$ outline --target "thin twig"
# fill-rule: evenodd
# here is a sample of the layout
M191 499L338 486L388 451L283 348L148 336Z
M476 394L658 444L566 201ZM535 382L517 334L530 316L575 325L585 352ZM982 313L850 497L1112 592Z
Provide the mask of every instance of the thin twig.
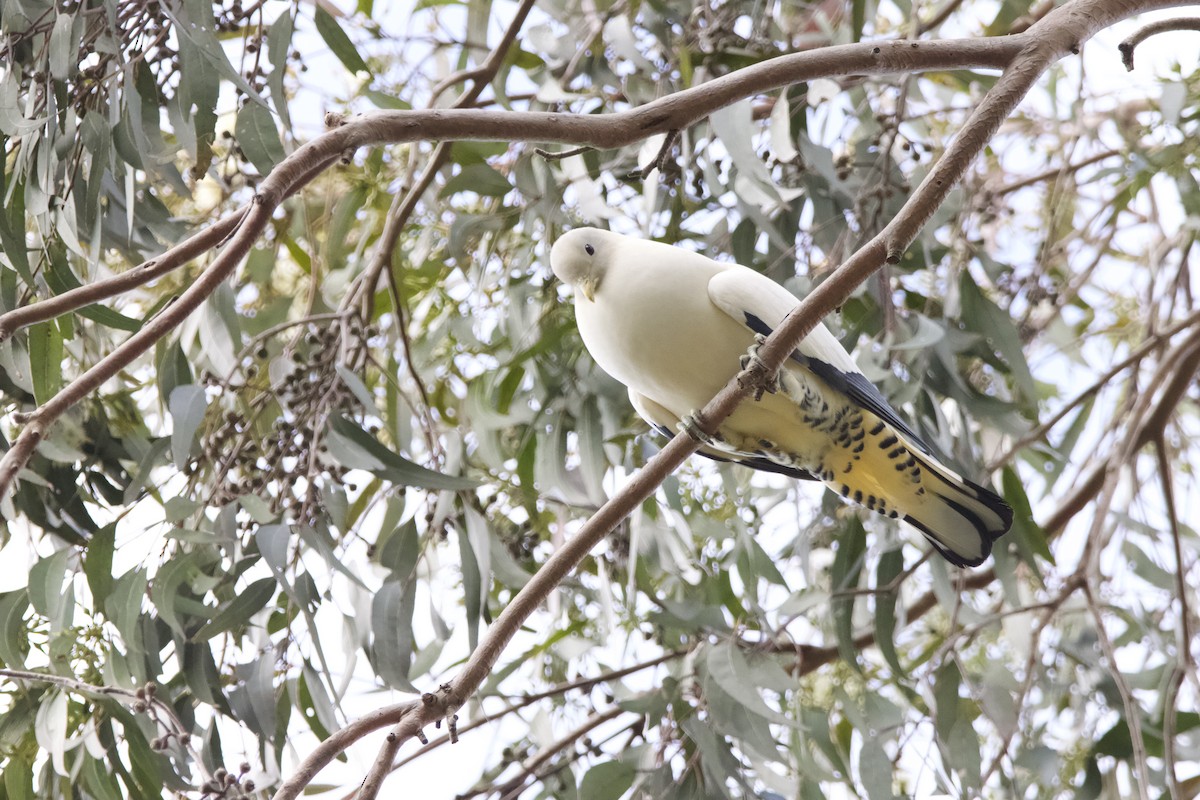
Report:
M1003 196L1044 181L1063 177L1112 157L1122 155L1122 151L1114 150L1108 150L1072 164L1064 164L1056 168L998 187L989 193L994 196Z
M1186 570L1181 542L1181 535L1173 487L1172 466L1167 449L1166 437L1161 433L1155 438L1154 447L1158 459L1159 475L1170 526L1176 562L1175 578L1180 618L1176 657L1177 663L1171 674L1168 691L1164 708L1163 734L1164 740L1164 765L1172 797L1181 799L1184 795L1175 767L1175 748L1174 735L1177 724L1177 706L1170 694L1176 694L1191 665L1191 647L1190 614L1187 598L1188 587L1185 580Z
M1125 358L1109 369L1092 384L1063 405L1060 409L1032 430L1020 437L1001 455L990 462L986 468L991 471L1008 462L1022 449L1041 439L1074 409L1104 388L1116 375L1139 362L1153 350L1182 330L1200 323L1200 310L1157 334L1148 337Z
M606 711L592 714L580 725L559 739L542 748L537 754L522 761L519 773L500 786L483 788L458 795L456 800L464 800L482 794L497 792L502 800L516 797L512 793L516 790L523 787L528 778L536 775L537 770L556 755L599 726L616 718L627 711L619 706L615 705Z
M1025 34L1000 41L1020 40L1023 47L1019 64L1006 71L972 113L966 124L892 222L801 303L760 350L764 370L777 369L801 338L887 259L896 261L1001 123L1050 64L1078 48L1079 43L1116 19L1145 8L1139 4L1078 0L1047 16ZM487 676L516 630L599 540L649 495L697 446L691 437L677 436L541 567L498 617L447 692L444 701L419 710L392 734L397 749L402 738L414 736L424 722L436 719L461 705ZM518 115L531 126L554 129L553 141L611 147L621 144L629 133L618 128L606 133L596 126L597 117L590 117L585 142L569 136L575 119L572 115ZM642 121L635 138L682 127L671 110L693 98L687 91L662 99L669 104ZM719 424L749 392L735 377L700 413L711 424ZM475 123L467 136L492 139L503 126L488 114L465 110L459 114ZM410 127L417 112L387 112L376 117L380 130L363 132L363 144L392 129L385 123L401 113ZM445 139L455 117L442 111L426 125L425 134ZM729 87L717 85L721 79L702 86L704 92L697 104L720 103ZM865 60L898 53L894 43L868 46ZM303 784L291 781L276 794L276 800L292 800ZM320 768L330 756L326 753L305 759L306 775ZM898 50L922 54L938 44L906 42ZM809 52L823 57L833 51L855 52L858 44ZM395 750L389 747L376 763L391 764ZM509 123L517 114L496 115ZM327 136L346 132L344 127ZM806 53L784 57L797 59Z
M1060 593L1057 602L1046 606L1037 625L1033 630L1030 639L1021 688L1015 703L1014 724L1011 730L1003 732L1001 743L995 756L984 772L979 782L979 786L986 786L991 776L999 767L1007 755L1013 739L1019 727L1020 716L1037 672L1038 658L1041 653L1040 645L1041 637L1050 620L1067 597L1075 591L1082 583L1081 577L1075 584L1068 583Z
M154 722L163 728L186 750L191 761L204 779L210 777L199 754L191 745L191 735L177 715L172 705L158 697L152 684L145 689L133 690L119 687L90 684L70 677L10 668L0 668L0 676L12 680L51 685L78 694L100 697L111 697L121 701L135 710L141 709L137 704L142 703L147 714L151 715Z
M0 464L0 497L4 494L46 430L62 413L144 352L186 318L230 275L268 223L282 196L314 163L352 148L378 143L434 139L530 140L611 147L625 146L654 134L684 128L738 99L815 77L969 66L986 66L1007 68L891 223L808 296L766 342L760 353L763 371L777 369L802 338L886 260L896 262L1004 120L1051 64L1115 21L1144 10L1174 4L1174 0L1073 0L1018 36L960 42L871 42L837 46L779 57L626 112L608 115L587 115L456 110L381 112L353 120L298 149L264 180L248 215L227 248L181 296L178 302L40 408ZM400 714L402 722L392 733L396 749L425 725L458 709L480 686L519 627L600 540L638 505L697 447L691 437L677 436L534 575L496 620L457 678L429 702L407 705ZM295 798L317 772L362 730L353 722L316 748L276 793L276 800ZM750 392L734 379L700 412L711 425L719 425Z
M1129 72L1134 69L1134 52L1137 46L1149 37L1166 32L1179 31L1200 31L1200 18L1194 17L1163 20L1148 24L1119 44L1118 49L1121 54L1123 64Z
M454 107L463 107L474 103L488 83L493 79L535 4L535 0L523 0L511 22L500 40L482 64L473 69L460 71L445 78L433 89L431 104L433 106L442 93L452 86L470 80L473 85L459 100Z
M964 0L947 0L934 14L928 21L920 22L916 25L916 36L918 37L941 26L962 4Z
M497 712L486 714L468 724L458 726L458 733L461 734L490 723L549 697L555 697L577 689L587 689L601 683L617 679L680 658L688 653L688 649L677 649L645 662L590 678L581 679L556 686L538 693L525 695ZM443 745L449 743L450 739L449 733L431 740L428 745L395 763L392 768L393 771Z
M557 161L592 151L594 148L587 146L578 147L556 152L549 151L542 148L534 148L534 152L539 156L548 161Z
M1101 609L1096 601L1090 584L1084 584L1084 594L1088 607L1094 618L1099 644L1109 667L1109 673L1117 688L1122 700L1125 720L1129 731L1132 749L1134 780L1139 798L1143 800L1149 800L1149 783L1150 777L1145 742L1142 730L1141 709L1116 661L1115 649L1106 629Z

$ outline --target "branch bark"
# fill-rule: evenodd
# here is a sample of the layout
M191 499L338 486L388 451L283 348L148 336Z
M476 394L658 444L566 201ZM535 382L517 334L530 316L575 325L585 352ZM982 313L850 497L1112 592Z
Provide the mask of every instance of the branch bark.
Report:
M1117 45L1122 57L1122 62L1128 71L1132 71L1134 67L1134 52L1137 46L1150 37L1158 34L1175 31L1200 31L1200 18L1193 17L1164 20L1147 25Z

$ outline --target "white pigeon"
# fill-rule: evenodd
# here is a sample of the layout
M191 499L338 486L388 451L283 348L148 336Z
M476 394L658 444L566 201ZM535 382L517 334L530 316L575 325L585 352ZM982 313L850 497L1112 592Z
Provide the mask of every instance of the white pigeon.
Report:
M965 479L943 465L860 371L853 359L825 327L819 324L798 346L777 377L778 391L746 399L697 452L706 456L798 478L820 480L842 496L888 517L903 519L923 533L946 559L959 566L979 566L1012 523L1012 509L992 491ZM574 288L576 318L583 341L599 366L627 386L634 409L658 431L670 437L739 372L744 358L800 301L773 280L742 266L717 261L680 248L591 228L579 228L563 234L554 244L550 258L554 275Z

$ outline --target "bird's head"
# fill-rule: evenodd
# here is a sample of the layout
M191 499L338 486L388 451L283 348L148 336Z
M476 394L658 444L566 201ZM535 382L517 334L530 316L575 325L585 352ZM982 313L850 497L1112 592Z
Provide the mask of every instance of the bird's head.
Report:
M619 236L610 232L594 228L577 228L565 233L558 238L551 250L550 261L553 272L563 282L576 288L590 301L594 301L595 294L601 284Z

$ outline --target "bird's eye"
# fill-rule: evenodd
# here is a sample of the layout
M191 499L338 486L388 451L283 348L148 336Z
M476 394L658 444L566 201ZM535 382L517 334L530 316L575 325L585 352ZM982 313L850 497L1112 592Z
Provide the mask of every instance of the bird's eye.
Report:
M585 244L584 250L589 256L593 256L595 253L594 247L590 244Z

